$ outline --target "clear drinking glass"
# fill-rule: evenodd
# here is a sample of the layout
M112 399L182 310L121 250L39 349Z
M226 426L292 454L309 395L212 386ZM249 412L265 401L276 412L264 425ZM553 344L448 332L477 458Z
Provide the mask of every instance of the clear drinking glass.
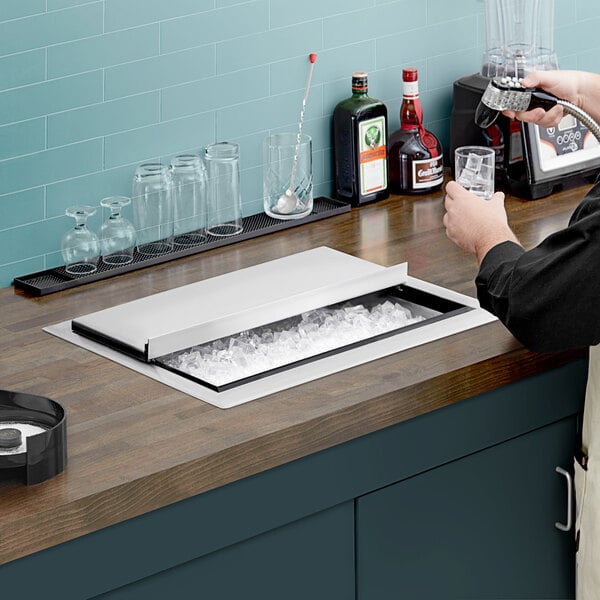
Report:
M495 174L495 149L483 146L466 146L455 149L455 166L456 182L474 194L486 200L490 200L494 192Z
M203 243L206 239L206 205L207 185L206 170L199 155L191 154L182 154L174 157L170 164L170 168L173 186L174 220L174 241L176 245L188 246Z
M133 181L132 192L132 198L135 227L137 231L137 249L140 254L152 256L167 253L173 250L174 222L174 213L171 175L167 166L160 163L147 163L139 166L136 170Z
M312 141L310 135L302 134L299 139L297 133L279 133L266 137L263 143L263 196L265 212L272 217L280 219L298 219L310 214L313 208L312 146Z
M136 241L136 230L132 223L122 216L122 211L123 207L129 205L131 201L130 198L123 196L113 196L102 199L100 205L110 211L109 217L102 224L99 231L102 258L103 262L109 265L123 265L132 262L133 258L133 252Z
M205 147L205 161L208 179L208 199L207 232L214 236L231 236L241 233L243 229L242 214L242 203L240 185L239 152L239 144L224 142L220 142Z
M75 219L75 227L64 234L62 240L61 249L67 273L75 275L86 275L96 271L100 253L100 245L98 236L87 227L87 219L96 213L96 208L85 205L77 205L66 209L65 214Z

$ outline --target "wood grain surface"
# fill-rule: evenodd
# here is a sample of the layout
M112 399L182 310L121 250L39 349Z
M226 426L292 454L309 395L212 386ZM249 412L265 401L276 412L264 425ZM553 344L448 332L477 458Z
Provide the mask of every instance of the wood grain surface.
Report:
M0 388L47 396L63 404L68 414L68 465L66 471L48 482L29 487L14 481L0 483L0 560L1 564L290 461L573 360L583 352L548 355L530 354L497 322L366 364L229 410L220 410L42 331L42 327L117 304L311 248L324 245L385 266L407 261L412 276L473 296L476 261L447 240L443 227L443 191L428 196L396 197L331 218L146 269L35 299L9 288L0 290ZM587 188L581 187L536 201L507 198L510 223L528 248L564 225Z

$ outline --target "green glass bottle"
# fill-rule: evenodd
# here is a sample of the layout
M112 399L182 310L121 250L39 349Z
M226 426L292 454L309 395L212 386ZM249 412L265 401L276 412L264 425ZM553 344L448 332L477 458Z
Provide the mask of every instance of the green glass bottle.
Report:
M368 96L368 73L355 71L352 75L352 96L340 102L335 108L333 118L335 181L336 197L355 206L383 199L388 197L387 150L387 109L383 102Z

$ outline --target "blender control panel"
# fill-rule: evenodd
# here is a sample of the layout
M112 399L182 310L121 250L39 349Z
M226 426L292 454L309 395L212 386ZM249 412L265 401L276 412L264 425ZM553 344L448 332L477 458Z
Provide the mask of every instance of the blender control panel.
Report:
M552 171L567 166L575 166L594 157L600 157L600 144L588 128L571 115L566 115L556 127L547 128L536 127L539 156L539 165L542 171Z

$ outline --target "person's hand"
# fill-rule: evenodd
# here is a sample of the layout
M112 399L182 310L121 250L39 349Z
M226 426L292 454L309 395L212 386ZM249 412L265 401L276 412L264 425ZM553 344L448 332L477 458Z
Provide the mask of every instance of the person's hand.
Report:
M483 199L471 193L452 180L446 185L445 207L447 211L443 219L447 237L461 248L476 255L477 260L479 265L487 252L494 246L505 241L511 241L519 243L509 226L504 205L504 194L500 192L495 193L489 201Z
M565 71L556 70L552 71L535 71L527 75L521 82L526 88L539 88L557 97L568 101L583 109L585 101L582 91L586 89L586 78L592 75L578 71ZM543 127L556 127L564 115L563 106L557 105L546 111L539 107L529 111L518 112L512 111L503 111L504 115L510 118L516 118L522 121L534 123Z

